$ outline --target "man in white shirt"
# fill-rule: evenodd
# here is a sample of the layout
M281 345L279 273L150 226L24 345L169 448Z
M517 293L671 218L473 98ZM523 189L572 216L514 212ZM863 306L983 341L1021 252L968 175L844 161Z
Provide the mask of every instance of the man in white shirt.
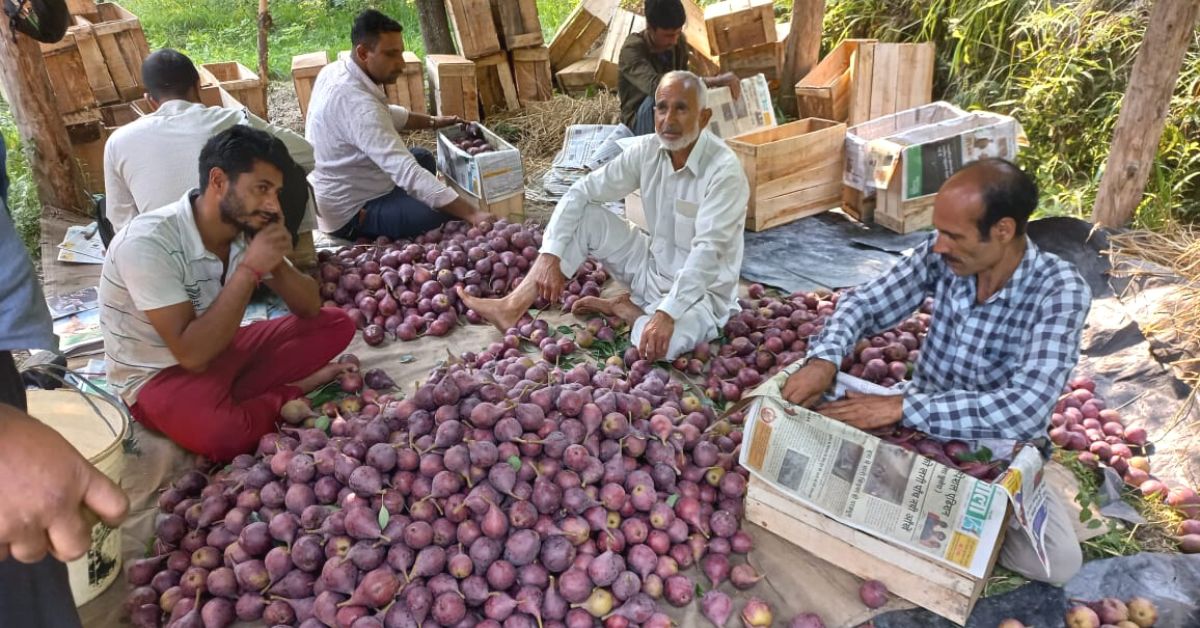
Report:
M212 136L236 124L243 124L265 131L283 142L294 162L308 173L314 168L313 148L297 133L272 125L244 109L204 106L200 101L200 76L193 62L180 52L170 49L160 49L149 55L142 64L142 76L148 92L146 96L156 111L117 129L105 144L104 165L106 198L105 214L117 232L137 215L163 207L178 200L183 193L197 185L196 165L202 148ZM307 208L305 219L299 222L299 229L310 232L314 226L311 208Z
M743 233L750 188L737 157L722 141L705 129L713 112L706 107L706 89L701 78L689 72L673 71L663 76L655 93L655 134L644 136L612 162L575 183L558 204L547 226L540 253L525 280L503 299L481 299L458 292L466 304L502 330L513 326L539 296L557 302L566 280L590 254L601 260L617 279L629 285L632 293L609 299L591 297L578 300L576 312L591 310L619 316L632 326L632 340L646 360L671 359L691 349L698 342L714 338L731 313L737 310L736 293L743 252ZM649 233L604 209L600 204L618 200L640 188Z
M387 237L394 239L419 235L455 218L475 222L487 218L436 178L434 157L424 148L407 148L398 132L402 129L435 129L463 122L456 116L427 116L387 103L384 87L402 74L404 45L400 23L371 8L356 16L351 32L352 50L348 57L324 67L316 80L308 109L305 138L315 147L316 166L309 178L317 199L317 224L322 231L344 239Z
M213 137L200 153L201 187L183 194L174 204L135 217L111 242L102 271L99 292L108 381L141 424L161 432L188 450L221 462L253 450L262 435L274 429L282 405L333 379L343 369L330 361L347 347L356 329L346 313L336 308L322 308L316 281L295 269L284 257L291 249L291 239L283 225L278 196L289 157L280 143L264 132L236 124ZM241 326L247 305L258 284L264 284L281 297L292 315Z

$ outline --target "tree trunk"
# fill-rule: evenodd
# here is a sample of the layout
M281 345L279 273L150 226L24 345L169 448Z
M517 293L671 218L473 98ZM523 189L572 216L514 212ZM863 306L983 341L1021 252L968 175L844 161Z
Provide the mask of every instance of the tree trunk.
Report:
M785 57L780 79L780 107L787 115L794 116L798 114L794 85L814 67L819 60L823 20L825 9L825 0L792 0L791 26L785 44Z
M1199 0L1158 0L1152 5L1149 23L1132 69L1114 135L1107 164L1103 173L1093 211L1093 222L1110 228L1123 226L1130 221L1142 198L1155 158L1171 99L1185 54L1192 39L1200 6Z
M271 27L271 17L268 10L268 0L258 0L258 28L257 32L258 38L258 70L264 94L268 91L269 77L268 50L268 32ZM270 103L264 103L268 108Z
M420 28L426 54L455 54L455 47L451 36L446 8L443 0L416 0Z
M58 111L39 45L36 41L18 33L15 38L7 19L0 19L0 78L22 141L29 150L31 169L41 204L91 216L91 200L85 189L82 171L73 155L66 127Z

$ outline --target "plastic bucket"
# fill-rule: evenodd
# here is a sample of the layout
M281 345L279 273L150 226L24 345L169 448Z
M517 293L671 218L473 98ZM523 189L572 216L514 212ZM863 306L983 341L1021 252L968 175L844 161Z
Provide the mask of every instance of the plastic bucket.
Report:
M94 466L119 485L126 461L124 442L129 436L130 424L125 410L106 398L67 388L56 390L28 390L28 413L58 432ZM122 569L121 540L120 532L98 522L92 529L92 543L87 553L82 557L67 564L70 585L76 606L80 606L102 593L116 580Z

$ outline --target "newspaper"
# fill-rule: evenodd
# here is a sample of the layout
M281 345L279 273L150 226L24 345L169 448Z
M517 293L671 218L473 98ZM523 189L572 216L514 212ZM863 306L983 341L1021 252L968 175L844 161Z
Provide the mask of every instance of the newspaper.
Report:
M729 87L717 87L707 89L707 103L713 114L708 128L718 137L727 138L763 128L777 126L777 121L767 81L762 73L741 80L741 94L739 99L733 100Z
M623 123L615 125L572 125L567 128L562 149L556 156L552 164L555 168L590 171L595 170L613 159L622 152L616 140L634 135Z
M986 576L1005 515L1005 501L1013 505L1009 528L1027 535L1048 575L1049 565L1045 544L1048 490L1044 483L1043 460L1037 448L1005 440L975 442L976 447L987 446L1001 458L1011 458L1007 470L993 483L980 480L782 399L781 384L802 365L798 361L751 392L753 400L748 410L741 464L756 475L792 497L848 525L910 548L978 578ZM881 387L845 374L838 374L833 395L840 397L848 391L869 394L902 394L902 390Z
M103 351L103 336L100 324L99 309L89 309L57 319L53 323L54 334L59 337L59 347L62 353L68 357L72 357L96 353Z
M98 308L98 289L94 285L66 295L47 298L47 305L53 319L57 319L80 312Z
M58 246L58 261L66 262L92 264L103 264L105 250L101 239L99 235L96 222L85 226L79 225L69 227L62 242Z

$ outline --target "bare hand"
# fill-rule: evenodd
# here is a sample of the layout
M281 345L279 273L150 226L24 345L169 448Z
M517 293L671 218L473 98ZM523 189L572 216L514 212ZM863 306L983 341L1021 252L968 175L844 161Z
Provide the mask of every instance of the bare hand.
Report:
M458 124L463 124L465 121L459 116L434 116L433 119L435 128L442 128Z
M654 313L643 329L638 348L642 357L651 362L666 358L669 349L670 341L673 334L675 324L674 318L660 310Z
M848 393L848 397L824 404L815 409L820 413L862 430L869 430L895 424L901 420L903 411L903 395L867 395L856 393Z
M281 222L275 222L262 229L253 237L242 262L254 270L263 273L272 272L292 250L291 235Z
M118 486L91 465L57 432L11 406L0 405L0 561L9 555L21 562L30 563L40 561L47 552L64 562L84 556L91 544L91 529L97 517L107 525L117 527L126 516L129 506L128 498Z
M532 280L536 287L537 295L552 303L556 303L561 296L565 283L565 277L561 271L559 257L548 254L542 254L545 259L543 263L535 264L526 280Z
M810 408L820 401L822 394L832 385L837 372L836 366L830 362L822 359L811 359L804 366L788 377L782 390L784 398L793 403L803 407Z
M734 73L726 73L726 85L729 87L731 96L734 100L740 99L741 93L740 79Z

